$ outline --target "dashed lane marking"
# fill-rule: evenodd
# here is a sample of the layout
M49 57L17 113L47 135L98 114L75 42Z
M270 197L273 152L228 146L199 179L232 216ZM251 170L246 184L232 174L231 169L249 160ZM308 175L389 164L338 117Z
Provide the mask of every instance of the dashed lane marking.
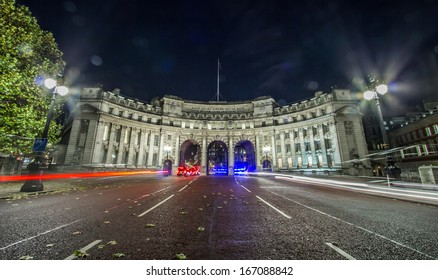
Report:
M277 193L271 191L267 191L273 194L283 198L296 204L326 216L333 219L344 223L371 234L388 241L401 247L403 247L431 259L435 259L436 258L432 256L407 245L401 243L397 241L380 234L370 230L358 225L352 223L339 218L322 211L299 202L286 197Z
M291 219L291 216L290 216L286 214L282 211L277 208L266 201L260 197L258 196L256 196L257 198L273 209L285 217L289 219Z
M101 242L103 241L101 240L96 240L94 241L88 245L84 247L81 249L80 250L81 252L86 253L87 251L88 250L95 246ZM77 255L73 254L68 257L64 259L66 260L72 260L77 258Z
M139 218L143 216L153 210L158 207L162 204L166 202L168 200L174 196L175 195L172 195L170 196L154 206L137 216L139 217Z
M62 225L55 228L38 234L21 240L8 245L4 247L0 248L0 251L4 250L8 248L19 244L36 238L41 236L58 230L76 223L83 220L84 219L79 219L67 224Z
M328 246L344 257L349 260L356 260L356 259L347 253L343 250L338 247L332 243L324 243Z

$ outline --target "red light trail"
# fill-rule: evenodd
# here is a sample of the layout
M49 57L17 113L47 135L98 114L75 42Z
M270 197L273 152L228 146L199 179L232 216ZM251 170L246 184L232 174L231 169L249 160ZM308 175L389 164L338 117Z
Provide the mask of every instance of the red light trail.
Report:
M122 171L116 172L112 171L108 172L96 172L74 173L63 173L51 174L29 175L20 175L0 176L0 182L22 181L31 180L52 180L56 179L79 178L87 178L98 177L121 176L135 175L154 174L159 174L166 173L166 171L141 170L143 171Z

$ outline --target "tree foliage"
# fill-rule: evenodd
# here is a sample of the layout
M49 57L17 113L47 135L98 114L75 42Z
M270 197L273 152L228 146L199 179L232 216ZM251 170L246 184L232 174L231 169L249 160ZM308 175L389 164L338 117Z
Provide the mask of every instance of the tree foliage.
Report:
M34 138L40 137L45 125L51 98L51 93L42 86L42 81L48 77L56 78L63 71L65 63L62 59L62 55L51 33L41 29L36 19L31 13L27 7L15 4L15 0L0 0L0 154L23 153L30 153ZM49 133L49 143L56 143L61 127L52 120ZM55 110L59 111L59 107Z

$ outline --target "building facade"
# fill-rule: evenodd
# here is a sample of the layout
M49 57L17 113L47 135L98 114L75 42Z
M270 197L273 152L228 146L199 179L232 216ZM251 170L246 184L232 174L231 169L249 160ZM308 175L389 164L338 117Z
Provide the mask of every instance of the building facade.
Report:
M260 171L266 169L277 171L306 172L335 172L356 175L371 174L370 164L366 157L368 153L361 116L357 102L348 90L336 90L331 93L317 92L314 97L297 103L281 106L269 96L260 97L250 101L234 102L219 101L201 102L185 100L175 96L166 96L149 104L97 88L85 88L78 97L70 119L65 128L64 142L65 148L57 162L64 162L64 166L73 166L87 168L146 168L161 169L166 161L170 161L173 166L192 165L199 165L203 174L233 174L237 166L249 171Z
M389 131L388 136L390 141L391 147L399 147L396 156L396 164L401 168L404 179L415 181L422 181L420 168L428 166L437 169L438 167L438 102L431 102L423 104L424 108L422 112L412 113L408 114L404 123ZM438 170L434 174L435 179L434 183L438 182Z

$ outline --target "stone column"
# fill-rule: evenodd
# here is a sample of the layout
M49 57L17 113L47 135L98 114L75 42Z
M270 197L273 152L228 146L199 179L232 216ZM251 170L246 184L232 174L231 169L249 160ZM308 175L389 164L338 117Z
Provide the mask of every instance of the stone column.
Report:
M143 161L145 145L146 137L146 133L145 129L141 129L140 132L141 136L140 134L139 152L137 161L136 165L142 167L146 165L147 164Z
M150 131L149 136L149 149L148 154L147 165L148 167L152 167L153 155L153 150L154 152L153 146L154 148L154 141L155 133L156 132Z
M229 172L228 173L229 175L233 175L234 173L234 149L232 136L230 134L229 139L229 149L228 164L228 168Z
M262 170L261 157L260 150L262 149L260 141L260 137L257 133L256 138L255 148L256 150L256 165L257 171L261 171Z
M203 135L202 142L202 162L201 171L207 174L207 142L206 135Z
M103 121L99 121L98 124L97 131L93 153L92 160L92 164L95 164L100 163L102 157L103 149L103 135L105 127L105 123Z
M308 131L309 137L311 150L312 160L312 168L316 168L317 166L317 160L315 144L315 138L313 134L313 126L308 129Z
M124 151L124 146L125 134L128 128L126 127L128 126L122 126L120 138L118 154L117 160L117 164L121 164L122 162L123 155Z
M291 150L292 166L289 168L294 169L295 169L297 165L298 162L296 153L295 148L295 132L296 131L292 130L290 132L290 138Z
M70 136L69 143L68 147L67 147L65 163L70 164L72 164L75 151L76 151L77 140L78 138L81 121L80 119L75 119L73 122Z
M306 168L308 163L308 161L307 154L305 149L304 132L304 128L300 128L299 131L299 137L301 149L302 167Z
M179 144L180 138L179 134L176 134L175 137L175 144L174 148L175 154L175 158L173 164L174 168L171 170L175 171L179 166L180 148Z
M322 156L323 160L322 167L326 168L328 167L327 156L327 149L326 149L324 133L323 129L323 125L318 125L318 133L319 133Z
M159 142L158 157L158 161L157 165L161 168L162 168L163 162L163 158L165 157L164 153L164 138L163 136L164 132L160 131L159 138Z
M108 143L108 150L107 154L106 163L111 164L113 164L113 159L112 155L114 151L114 140L116 131L121 127L119 125L111 124L110 131L110 135Z
M339 144L337 129L335 122L332 122L330 125L330 130L333 148L334 153L333 154L334 160L334 167L336 167L340 168L342 165L341 156L341 152Z
M137 138L138 140L138 129L136 128L131 128L130 139L128 140L129 142L129 144L128 158L127 165L133 168L135 156L137 152L135 150L135 142Z
M281 151L282 163L282 167L283 169L286 168L288 163L287 162L286 156L285 141L285 134L283 130L280 134L280 139Z
M272 162L272 171L276 170L278 165L277 164L277 155L276 146L275 133L275 129L272 133L271 140L271 144Z

